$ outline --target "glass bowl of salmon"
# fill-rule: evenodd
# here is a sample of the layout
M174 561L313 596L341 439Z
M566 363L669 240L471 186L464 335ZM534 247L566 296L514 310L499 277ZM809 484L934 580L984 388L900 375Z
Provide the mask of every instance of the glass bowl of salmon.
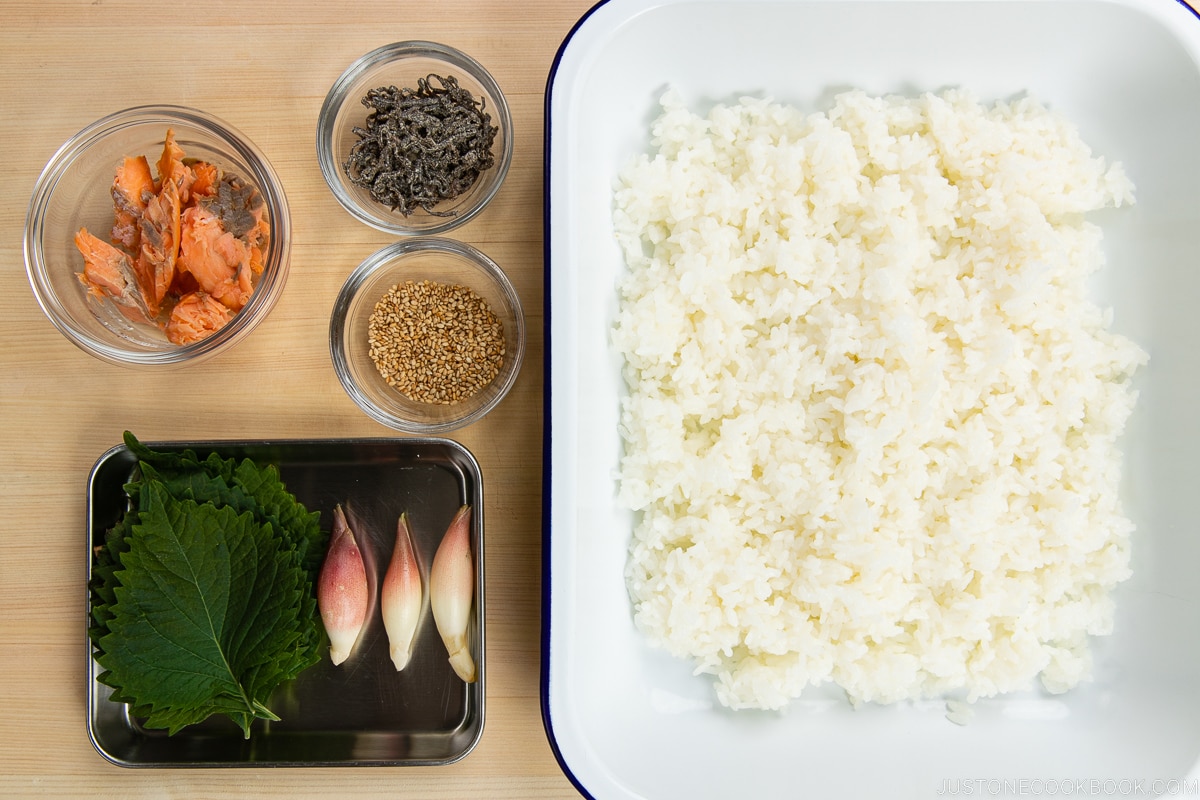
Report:
M521 302L515 287L497 263L474 246L444 237L421 236L401 239L371 254L349 275L333 305L329 335L331 356L338 379L351 399L374 420L398 431L424 435L442 434L479 421L497 406L514 385L521 368L527 339Z
M35 185L26 220L24 250L27 273L37 301L51 322L75 345L104 362L131 367L171 367L200 362L240 342L270 313L285 285L289 268L290 222L286 198L273 168L257 147L230 125L204 112L179 106L161 105L130 108L102 118L77 133L52 156Z
M352 63L331 87L319 113L316 144L319 166L335 198L353 217L374 228L399 236L443 234L474 219L497 194L508 172L513 152L512 118L503 93L492 75L474 58L450 46L428 41L404 41L381 46Z

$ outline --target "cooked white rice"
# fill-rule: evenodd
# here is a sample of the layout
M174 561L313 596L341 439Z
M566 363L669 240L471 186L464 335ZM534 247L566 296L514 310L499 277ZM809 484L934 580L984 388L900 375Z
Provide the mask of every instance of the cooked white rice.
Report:
M652 132L653 153L637 157L618 177L614 219L627 264L613 340L626 360L619 500L639 512L626 576L638 626L652 643L714 675L719 702L733 708L782 708L808 686L836 682L855 704L954 694L968 701L1042 684L1063 692L1091 674L1088 636L1109 634L1113 623L1112 588L1128 577L1131 524L1120 507L1118 438L1135 401L1128 379L1146 356L1135 344L1109 331L1110 314L1090 300L1085 283L1102 264L1101 232L1084 213L1133 201L1132 185L1120 167L1093 156L1069 122L1030 99L986 106L964 91L902 99L844 93L827 113L807 114L765 99L746 99L697 116L670 90Z

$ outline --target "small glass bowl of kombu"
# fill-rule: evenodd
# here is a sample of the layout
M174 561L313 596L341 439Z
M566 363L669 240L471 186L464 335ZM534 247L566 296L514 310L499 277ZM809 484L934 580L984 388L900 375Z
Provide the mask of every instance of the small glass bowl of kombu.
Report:
M381 46L354 62L331 87L319 114L317 136L318 161L324 176L336 199L357 219L379 230L400 235L429 235L443 233L464 224L480 212L498 192L509 167L513 149L512 124L508 106L498 85L485 68L469 56L449 46L425 41L408 41Z

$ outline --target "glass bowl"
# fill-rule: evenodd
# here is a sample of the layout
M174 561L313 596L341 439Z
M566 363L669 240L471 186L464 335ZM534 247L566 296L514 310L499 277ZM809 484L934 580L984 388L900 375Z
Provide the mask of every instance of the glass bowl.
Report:
M499 403L514 384L521 368L525 346L525 324L519 297L503 270L491 259L470 245L444 238L423 236L404 239L382 248L363 261L347 279L335 301L330 320L330 351L337 377L352 400L373 419L397 431L427 435L444 433L478 421ZM376 365L370 341L371 318L380 300L394 287L426 283L465 289L482 299L501 324L504 351L494 378L471 396L452 402L438 402L410 397L387 380ZM457 379L453 370L439 372L435 386L452 385ZM419 357L423 364L438 360L439 350ZM415 334L407 334L407 341L424 339L426 329L420 327ZM467 337L459 330L451 337L458 342Z
M174 367L200 362L240 342L271 312L285 285L289 268L290 224L287 200L273 168L257 148L233 127L202 111L177 106L161 105L130 108L104 117L75 134L54 154L37 180L27 214L24 236L26 270L36 299L51 322L75 345L105 362L132 367ZM109 299L99 300L80 281L84 261L73 239L82 227L106 241L114 223L113 181L116 170L125 158L146 155L154 175L168 129L172 129L186 159L202 159L256 187L264 201L270 233L262 253L263 267L249 301L221 329L197 342L181 345L171 343L160 326L129 320Z
M482 65L466 54L446 45L423 41L408 41L384 45L361 57L348 68L332 86L319 112L316 143L319 166L336 200L356 218L374 228L397 235L439 235L462 225L482 211L500 189L511 163L513 147L512 123L507 103L497 83ZM406 214L374 199L368 189L353 183L344 168L355 144L361 139L354 131L365 126L369 109L362 102L369 91L380 88L418 89L418 82L431 76L452 77L482 105L482 112L490 116L490 124L497 129L491 148L494 165L481 171L469 189L455 197L439 201L430 211L416 206ZM432 80L429 84L436 88L440 85Z

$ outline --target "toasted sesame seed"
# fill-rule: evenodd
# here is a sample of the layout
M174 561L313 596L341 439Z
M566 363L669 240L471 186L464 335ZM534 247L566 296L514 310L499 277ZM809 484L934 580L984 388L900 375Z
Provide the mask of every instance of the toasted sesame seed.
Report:
M491 383L499 372L505 353L502 323L483 298L464 286L424 280L393 285L376 304L368 323L369 356L386 382L414 401L435 404L453 404L472 397Z

